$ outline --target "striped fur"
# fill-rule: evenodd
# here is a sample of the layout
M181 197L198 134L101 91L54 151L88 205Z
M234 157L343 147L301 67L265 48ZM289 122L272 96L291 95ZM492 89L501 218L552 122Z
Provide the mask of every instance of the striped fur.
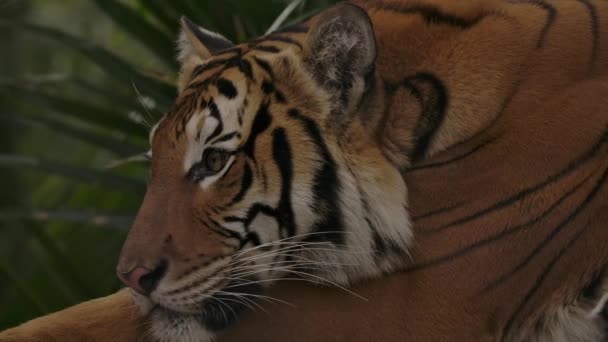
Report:
M121 254L119 272L140 263L151 269L163 261L169 266L149 298L134 294L141 310L148 315L152 334L162 341L204 341L231 326L221 341L259 340L268 341L310 341L326 335L330 340L599 342L603 334L600 318L608 289L608 180L608 81L606 77L608 54L608 2L600 0L359 1L354 5L339 5L300 25L238 46L185 20L181 40L179 94L175 104L151 133L152 171L149 190ZM278 325L256 316L232 326L249 302L236 292L254 296L279 294L304 306L297 312L273 309L285 324ZM317 282L352 286L369 300L369 304L318 288L291 293L266 287L280 278L311 277ZM225 151L211 164L218 169L211 173L203 167L210 150ZM382 280L360 285L363 280L384 275Z
M254 296L278 279L295 277L338 286L343 286L394 271L406 261L411 234L406 187L399 168L388 159L376 139L375 133L358 118L364 111L374 81L375 39L369 18L363 10L353 5L344 5L323 14L309 29L294 28L293 32L272 34L248 43L213 52L204 46L205 40L227 41L198 28L184 18L180 59L184 64L176 103L152 132L152 173L149 189L137 219L125 244L119 265L119 272L126 272L137 264L153 270L162 262L169 267L148 299L138 296L139 302L154 304L152 329L162 340L170 340L168 336L201 335L200 328L212 333L231 325L245 306L234 293L244 292ZM219 154L224 162L212 173L206 165L209 153Z

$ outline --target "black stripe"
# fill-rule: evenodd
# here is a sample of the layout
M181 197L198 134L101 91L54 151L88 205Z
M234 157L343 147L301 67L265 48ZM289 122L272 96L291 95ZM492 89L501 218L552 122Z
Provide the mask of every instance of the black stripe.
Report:
M242 223L246 220L243 218L241 218L237 216L225 216L227 217L223 217L223 220L228 223L235 222L240 222Z
M509 2L513 4L517 4L532 5L541 9L545 10L547 13L547 18L537 41L537 48L541 48L544 44L546 36L550 28L556 20L557 14L557 9L552 5L547 3L543 0L510 0Z
M414 97L419 100L422 108L422 112L414 129L414 136L416 139L416 145L409 158L413 161L423 158L427 152L432 139L444 120L448 102L448 95L447 90L441 81L435 76L426 72L420 72L403 80L396 87L397 89L401 87L408 89ZM430 85L431 91L424 91L420 87L426 87Z
M270 81L266 79L264 80L263 80L261 88L265 94L269 94L273 92L274 90L274 86L271 81Z
M280 42L289 44L294 45L300 48L301 49L303 49L302 44L299 42L295 40L285 36L273 35L269 35L255 40L255 43L274 42Z
M196 66L193 70L191 78L193 79L205 72L217 67L222 66L229 62L232 58L228 59L221 59L213 60L205 64L203 64ZM190 85L189 88L194 86ZM198 83L193 83L196 84L201 82L196 82Z
M515 320L519 315L529 301L536 292L540 287L553 268L558 262L565 254L582 236L586 232L589 227L589 221L582 229L575 234L572 238L559 252L551 261L537 278L535 283L533 287L528 291L516 309L510 317L505 326L504 331L508 332L510 331Z
M579 213L584 210L597 194L601 188L608 175L608 169L606 169L592 190L579 206L564 220L556 227L519 263L515 267L487 285L480 292L481 294L491 291L506 281L513 275L525 267L536 255L542 251L544 247L558 235L564 228L567 225L576 218Z
M207 137L204 143L206 144L213 139L219 135L223 130L223 124L219 110L212 98L209 102L208 107L210 111L210 116L216 119L218 123L218 124L212 133L212 134Z
M248 79L252 80L253 78L253 73L251 64L248 60L244 59L242 59L239 64L239 69Z
M244 165L243 175L241 183L241 187L239 191L227 205L231 206L237 203L242 200L247 192L251 186L253 181L253 177L251 168L247 162L245 162Z
M419 165L415 165L407 171L412 172L434 168L435 168L455 163L468 157L474 154L496 140L495 138L491 138L493 139L488 139L484 141L470 150L461 155L454 157L450 159L438 162L431 163Z
M269 127L271 123L272 119L268 111L268 104L262 104L258 110L255 117L247 140L243 146L243 150L249 158L254 159L255 145L258 135L265 131Z
M590 61L589 70L591 71L595 65L599 49L600 40L599 39L599 20L597 10L593 4L588 0L577 0L584 5L589 13L591 20L592 45L591 59Z
M253 47L252 50L256 50L269 53L277 53L281 51L280 49L274 46L262 45L257 45Z
M459 208L462 207L463 203L456 203L458 204L451 205L444 207L436 209L434 209L428 212L411 217L412 221L416 221L424 219L430 217L442 214Z
M220 94L224 95L226 98L230 99L234 99L237 95L238 94L237 90L232 81L226 79L222 77L219 77L216 82L216 86Z
M510 205L520 200L546 186L562 178L577 168L581 164L594 157L599 151L601 147L608 139L608 130L605 130L601 138L588 150L581 156L575 160L570 162L566 167L557 173L550 176L543 181L521 191L513 196L502 200L471 215L465 217L445 224L434 229L423 230L418 233L437 233L449 228L468 222L483 216L491 212Z
M277 90L275 92L275 101L278 103L286 103L286 99L284 95L281 91Z
M244 60L240 54L229 58L220 59L208 62L208 63L199 65L194 68L191 78L193 79L205 72L215 68L221 67L221 69L217 70L214 74L207 77L203 80L192 83L187 87L190 89L204 86L210 83L210 81L218 77L223 72L228 69L235 67L239 69L248 79L253 79L253 74L250 61Z
M212 144L216 144L222 142L227 141L235 137L236 136L240 136L240 133L238 132L232 132L223 135L219 137L214 141L213 140Z
M314 180L312 205L314 210L322 217L317 221L313 227L312 232L322 234L315 234L306 239L308 241L328 241L338 245L343 245L344 241L342 213L339 208L339 193L341 184L337 174L337 166L323 139L318 126L315 121L303 115L297 109L290 109L288 113L290 117L300 121L308 135L316 146L321 159L321 166L315 173Z
M216 233L224 237L229 238L235 239L241 242L242 238L239 233L223 227L216 221L211 218L211 216L207 213L203 216L199 214L197 215L195 214L200 223L201 223L206 227L210 229Z
M246 217L242 219L239 219L248 229L250 225L257 216L257 215L261 213L268 216L273 217L277 220L277 213L275 209L267 205L259 203L255 203L247 212Z
M214 54L214 56L219 57L223 55L228 54L234 53L238 56L240 56L242 53L241 47L239 46L235 46L230 48L221 50ZM237 56L231 56L233 58Z
M259 235L255 232L248 232L246 235L240 242L239 250L243 248L247 243L251 242L255 245L253 246L257 246L261 245L261 241Z
M406 270L412 272L438 266L455 260L456 259L492 243L498 242L503 239L511 235L526 229L531 226L540 222L555 211L571 196L576 192L590 179L592 174L590 174L568 191L548 208L532 219L524 223L507 228L495 235L478 241L451 253L425 262L416 264Z
M257 57L254 56L253 58L256 63L257 64L268 73L271 78L273 78L273 72L272 68L269 63L269 62L261 58Z
M418 5L409 6L399 3L384 3L377 8L388 11L392 11L404 14L412 14L421 15L428 24L443 24L456 27L463 29L468 29L475 25L489 15L495 13L483 13L471 19L464 18L449 14L443 12L437 8L429 5L418 4Z
M281 91L277 90L271 81L265 79L262 83L261 87L264 93L268 95L274 92L275 97L275 101L278 103L286 103L286 99L284 95Z
M276 210L281 227L286 232L289 237L294 235L296 231L294 216L291 201L291 192L293 177L293 159L290 145L288 141L286 133L283 128L276 128L273 132L272 151L273 157L280 172L281 176L281 193L278 206Z

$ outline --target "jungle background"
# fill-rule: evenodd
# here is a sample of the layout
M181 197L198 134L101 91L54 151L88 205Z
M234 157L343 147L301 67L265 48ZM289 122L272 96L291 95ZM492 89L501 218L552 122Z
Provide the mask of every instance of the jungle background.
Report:
M175 43L182 14L205 27L223 34L235 42L241 42L275 28L301 21L334 2L329 0L55 0L0 0L0 193L0 330L88 299L111 293L121 287L114 272L119 250L145 191L148 168L142 156L147 149L148 128L169 108L175 96L174 80L177 72Z

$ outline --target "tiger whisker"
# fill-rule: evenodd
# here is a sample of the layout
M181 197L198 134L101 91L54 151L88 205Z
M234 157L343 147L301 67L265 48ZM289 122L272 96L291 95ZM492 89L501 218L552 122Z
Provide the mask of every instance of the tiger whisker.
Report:
M303 278L291 277L283 277L279 278L275 278L258 280L246 282L237 285L225 287L224 289L226 289L235 288L243 285L247 285L264 283L278 281L305 281L309 282L309 280Z
M256 261L272 257L276 258L277 257L284 256L289 257L296 260L290 260L272 261L275 262L299 262L297 261L305 262L309 262L315 264L327 266L355 266L358 264L350 263L345 263L325 261L319 261L298 255L295 255L284 252L280 252L272 255L254 258L246 259L242 259L235 262L230 263L231 271L239 268L245 266Z
M352 232L336 231L327 231L325 232L316 232L300 234L285 238L265 243L259 245L240 252L235 254L235 257L240 254L254 250L271 246L278 244L284 243L294 239L311 236L318 235L337 233L352 234ZM326 244L333 244L330 242L319 242Z
M231 294L236 294L240 295L254 298L258 298L270 301L274 301L288 305L292 307L295 307L295 305L291 303L272 297L263 295L246 293L232 292L227 292ZM221 292L223 291L218 291Z
M284 260L279 261L275 261L267 263L257 264L242 265L238 267L231 269L231 275L234 276L239 272L258 268L259 267L279 265L281 266L304 267L315 267L316 269L327 270L333 269L330 266L343 266L346 264L328 264L320 263L313 261L304 261ZM347 266L356 266L355 264Z
M234 257L233 255L233 260L249 260L248 258L260 257L260 258L264 256L276 254L277 252L295 250L300 250L314 253L315 252L327 252L347 254L370 254L373 252L359 251L354 251L337 249L323 248L309 248L305 246L299 245L293 245L291 246L287 246L283 248L280 248L276 250L266 252L255 255L249 256L243 258L239 257Z
M141 104L144 109L144 110L149 117L150 119L154 120L154 117L149 110L149 109L145 104L143 100L143 96L137 87L134 82L132 82L132 86L135 92L139 103ZM150 125L144 118L144 120L148 125L149 127L147 128L151 129L152 125Z
M281 267L286 268L290 267L296 269L307 269L323 271L330 271L335 269L336 265L327 265L319 264L314 262L296 261L274 261L276 262L258 264L246 265L241 266L232 270L231 271L231 276L241 276L245 274L250 271L258 269L262 267Z
M363 300L368 301L367 299L356 293L332 281L327 279L320 276L305 272L299 271L294 270L286 267L275 267L271 268L267 268L266 271L274 271L281 270L290 273L296 274L301 276L306 280L308 276L318 280L317 282L307 279L314 283L325 283L331 285L340 289L350 294ZM261 272L265 270L259 270Z
M242 304L247 307L254 311L256 311L256 309L247 302L238 299L243 299L239 297L235 298L227 298L221 297L223 298L210 297L217 300L222 301L222 300L235 302L241 304ZM237 316L233 309L231 307L231 311L233 311L234 315ZM221 295L225 296L224 292L223 294L222 292ZM220 292L222 291L218 291L216 293Z
M209 296L208 298L218 301L221 305L225 306L232 311L233 315L237 316L236 313L229 305L218 299L213 297L214 296ZM226 313L222 307L223 306L219 306L220 310L221 310L225 320L227 322L229 321Z
M222 291L218 291L217 293L223 296L232 296L239 299L242 304L247 306L247 307L252 309L254 312L257 310L247 303L250 303L254 305L261 310L267 314L268 314L267 310L266 310L260 305L253 300L244 296L243 294L228 292Z
M290 272L291 270L295 270L299 269L304 270L309 270L328 271L325 269L316 267L306 266L277 266L273 266L272 268L268 267L264 269L259 268L257 269L252 269L248 271L244 271L237 274L239 276L248 276L274 270L277 271L281 271Z

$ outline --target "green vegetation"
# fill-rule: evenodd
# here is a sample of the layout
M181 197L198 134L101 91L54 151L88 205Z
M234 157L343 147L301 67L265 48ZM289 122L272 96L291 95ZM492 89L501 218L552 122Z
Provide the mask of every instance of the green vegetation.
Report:
M262 34L270 27L284 26L308 17L334 0L227 0L222 2L198 0L88 0L65 0L60 2L41 0L0 1L0 34L3 50L0 68L0 243L0 330L87 299L111 293L120 287L113 273L120 247L145 190L147 165L132 158L146 151L148 129L169 107L175 96L173 83L177 70L174 39L177 35L179 17L184 14L209 29L218 31L237 43Z

